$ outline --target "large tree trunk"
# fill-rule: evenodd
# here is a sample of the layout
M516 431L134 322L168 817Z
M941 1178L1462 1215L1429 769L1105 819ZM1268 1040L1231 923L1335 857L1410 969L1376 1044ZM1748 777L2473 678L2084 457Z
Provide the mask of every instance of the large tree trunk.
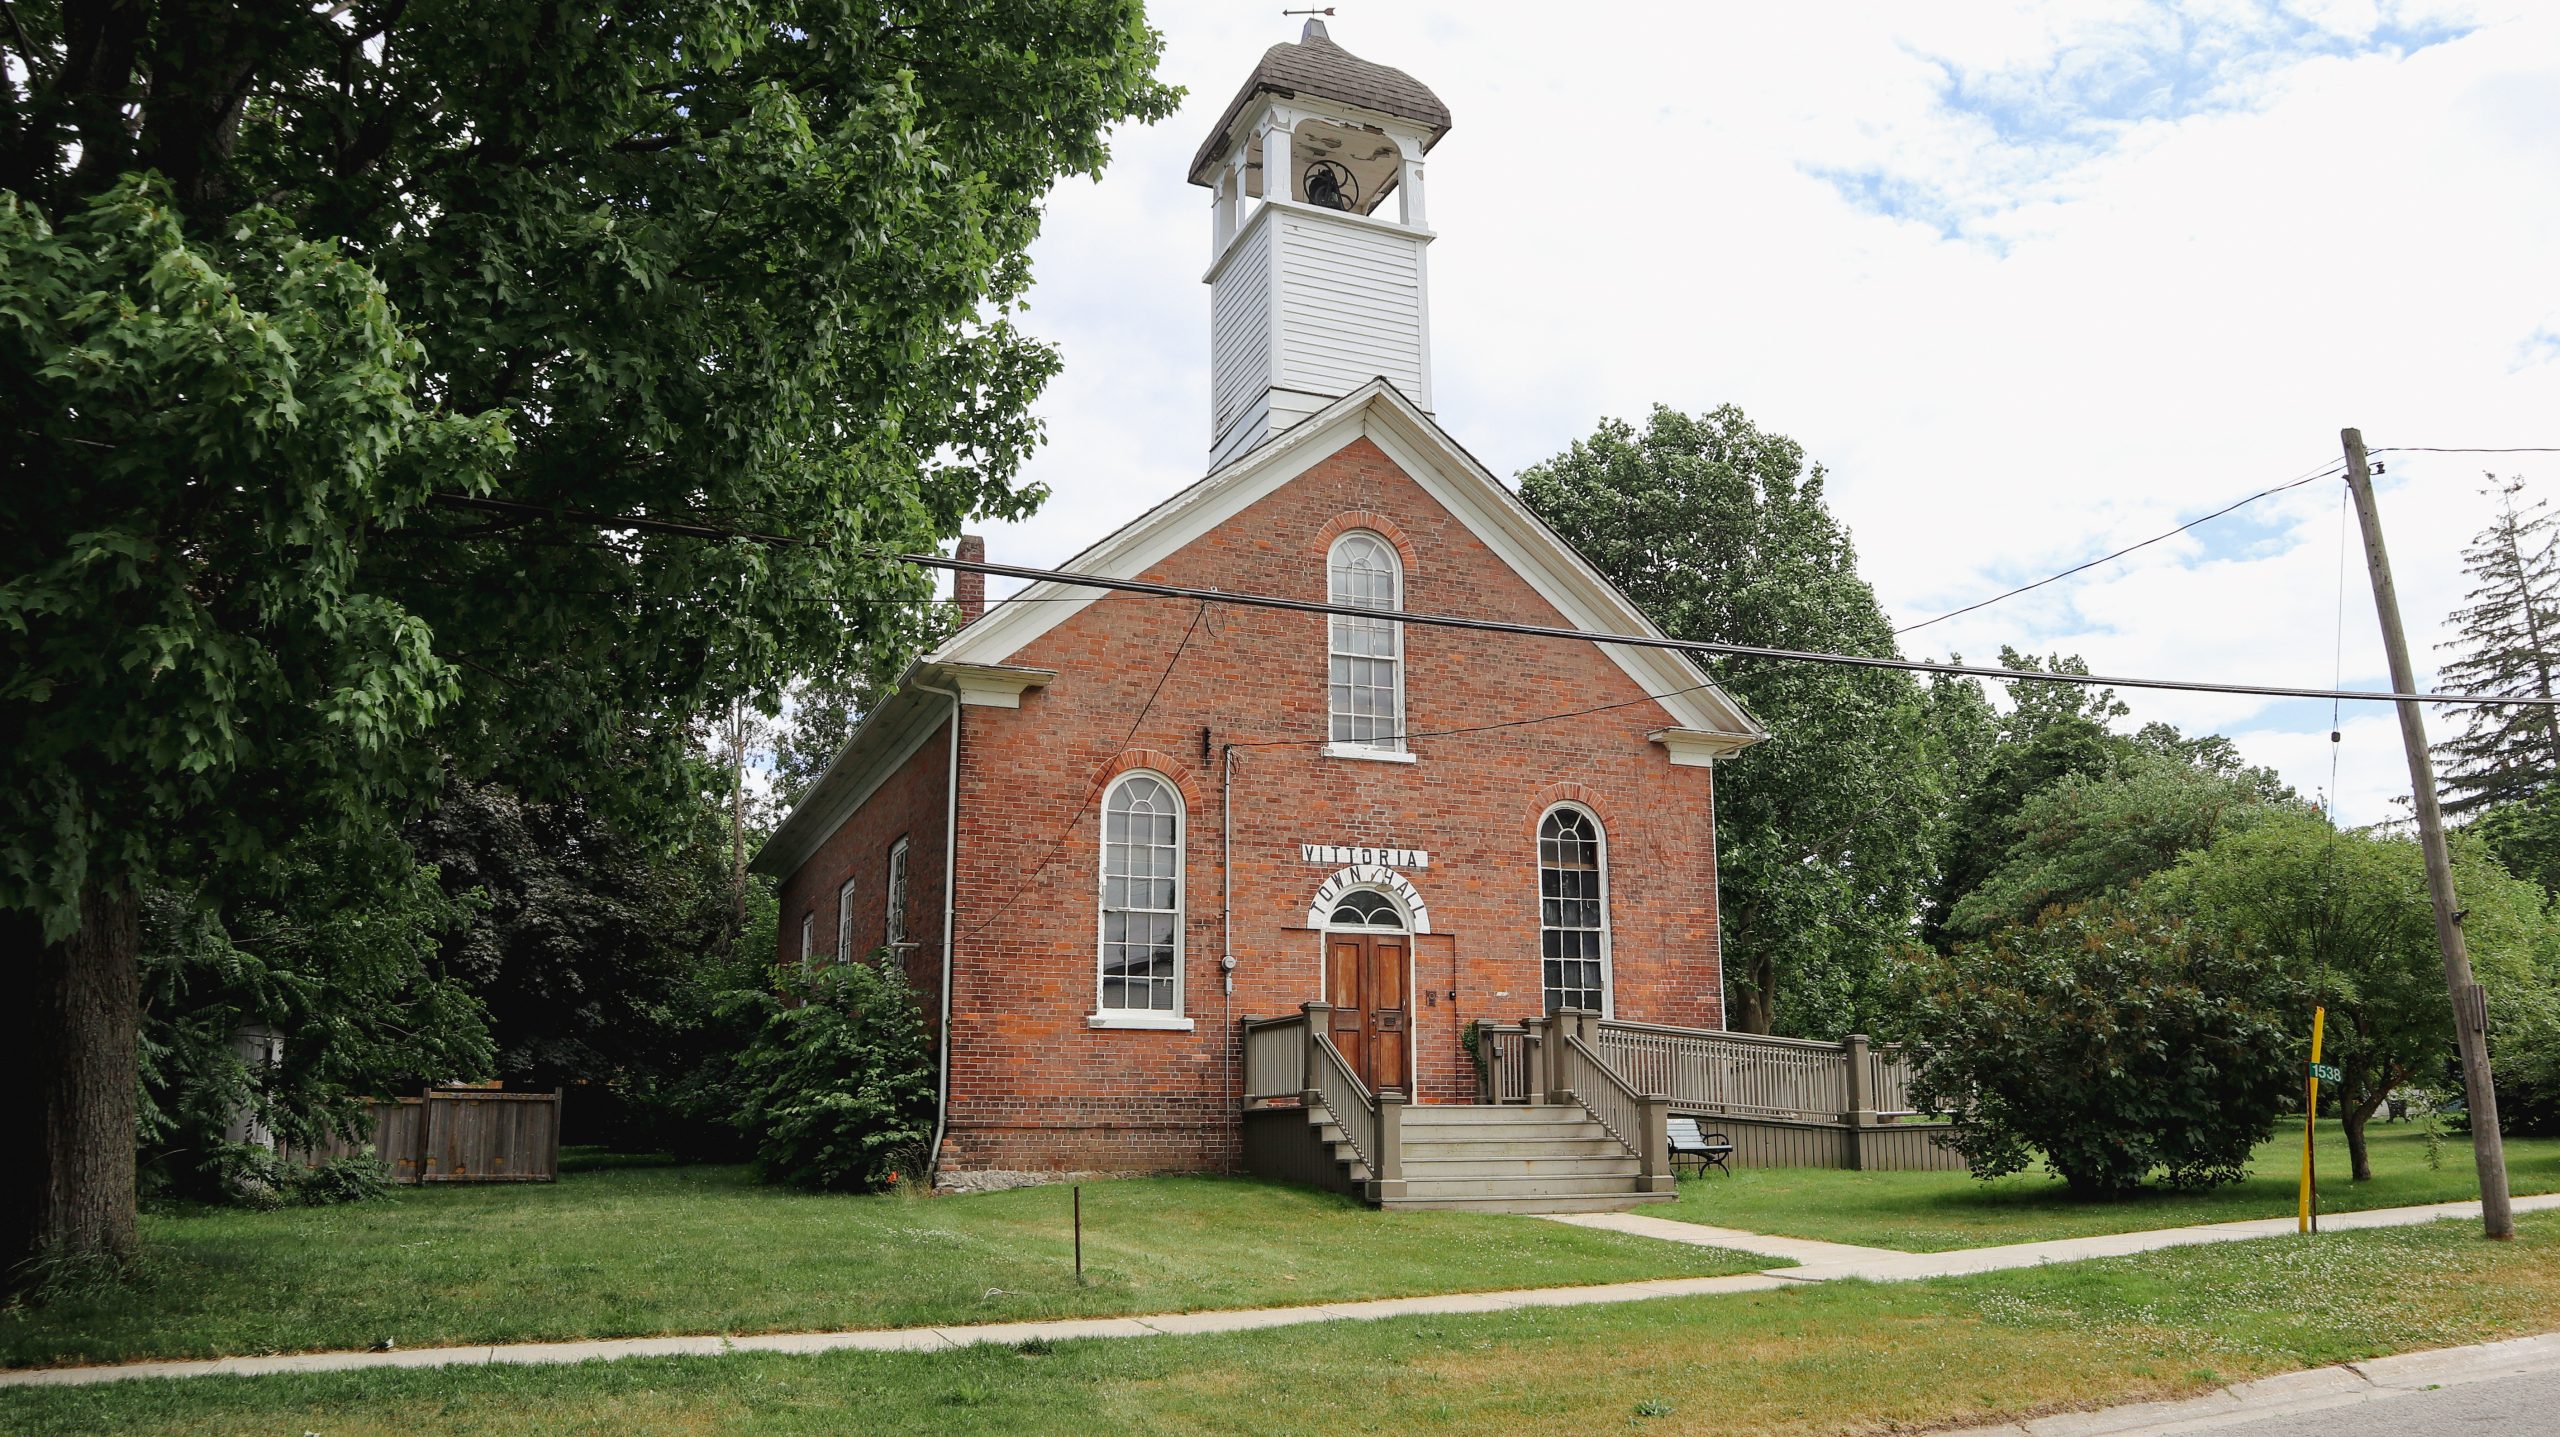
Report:
M1725 1029L1736 1032L1766 1034L1771 1031L1773 1016L1774 964L1766 959L1750 958L1739 964L1739 981L1732 981L1736 970L1729 964L1727 989L1723 995Z
M5 1007L9 1059L19 1077L10 1094L8 1161L0 1181L0 1260L6 1263L4 1286L14 1292L53 1275L114 1269L130 1259L136 1247L135 1166L139 998L137 903L131 891L93 887L84 894L79 929L63 942L45 943L32 914L8 913L8 936L20 953L18 990Z
M2367 1124L2395 1083L2396 1074L2387 1071L2380 1082L2360 1098L2351 1101L2341 1094L2341 1124L2349 1150L2352 1181L2369 1182L2373 1177L2366 1137Z

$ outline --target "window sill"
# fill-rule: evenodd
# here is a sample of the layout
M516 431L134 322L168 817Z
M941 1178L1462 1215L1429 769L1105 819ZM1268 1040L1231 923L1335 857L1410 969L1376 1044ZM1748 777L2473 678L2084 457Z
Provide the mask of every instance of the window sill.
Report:
M1097 1030L1126 1030L1191 1032L1195 1029L1195 1022L1190 1017L1167 1013L1141 1012L1097 1012L1087 1016L1087 1028Z
M1418 762L1418 756L1408 750L1389 750L1360 745L1335 743L1327 745L1320 751L1323 757L1381 762L1410 764Z

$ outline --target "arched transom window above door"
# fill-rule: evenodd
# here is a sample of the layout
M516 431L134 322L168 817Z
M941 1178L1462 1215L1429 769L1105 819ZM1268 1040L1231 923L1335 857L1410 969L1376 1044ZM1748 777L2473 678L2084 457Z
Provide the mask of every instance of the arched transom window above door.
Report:
M1362 889L1347 895L1338 902L1326 925L1335 928L1362 928L1404 931L1406 924L1402 907L1386 894L1372 889Z
M1372 755L1404 753L1404 713L1402 625L1391 619L1336 614L1328 619L1328 704L1330 751ZM1328 602L1390 615L1401 608L1402 567L1395 548L1379 533L1358 528L1341 534L1328 550Z

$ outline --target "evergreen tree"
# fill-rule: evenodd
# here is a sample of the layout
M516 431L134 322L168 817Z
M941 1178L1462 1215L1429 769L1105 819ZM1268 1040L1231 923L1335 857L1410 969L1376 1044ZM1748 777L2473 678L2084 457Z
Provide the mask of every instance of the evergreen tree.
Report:
M2552 699L2560 663L2560 554L2552 533L2560 521L2544 500L2518 507L2521 478L2498 485L2499 514L2464 552L2465 569L2477 583L2452 617L2461 637L2443 646L2463 651L2443 666L2439 678L2445 688ZM2466 816L2500 803L2528 798L2549 787L2560 770L2560 711L2548 706L2472 706L2457 715L2464 728L2438 746L2445 810Z

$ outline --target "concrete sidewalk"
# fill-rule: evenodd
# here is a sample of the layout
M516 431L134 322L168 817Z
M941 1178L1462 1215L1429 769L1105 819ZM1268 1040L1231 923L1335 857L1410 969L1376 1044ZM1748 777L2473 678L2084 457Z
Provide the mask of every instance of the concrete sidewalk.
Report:
M2291 1233L2292 1219L2274 1219L1921 1254L1750 1233L1628 1213L1553 1215L1549 1220L1701 1246L1734 1249L1795 1260L1803 1265L1744 1275L1398 1298L1307 1306L1119 1317L730 1337L715 1335L453 1346L385 1352L349 1351L0 1371L0 1388L79 1385L137 1379L361 1370L374 1368L562 1364L647 1356L713 1356L736 1352L919 1351L979 1344L1216 1333L1337 1321L1498 1312L1527 1307L1567 1307L1777 1289L1804 1283L1848 1279L1898 1281L2017 1268ZM2322 1219L2326 1230L2377 1228L2479 1216L2477 1201L2333 1215ZM2560 1207L2557 1194L2515 1199L2518 1212Z
M2175 1247L2295 1234L2294 1218L2252 1220L1927 1253L1914 1253L1750 1234L1635 1213L1553 1214L1548 1220L1682 1242L1794 1258L1800 1266L1771 1270L1767 1275L1802 1282L1848 1279L1895 1281L1962 1275L2149 1252ZM2322 1215L2323 1232L2406 1226L2440 1220L2479 1219L2480 1203L2472 1201ZM2513 1209L2520 1213L2560 1208L2560 1194L2514 1198Z
M2308 1414L2330 1414L2319 1424L2324 1430L2344 1422L2343 1409L2520 1376L2560 1374L2560 1333L2462 1347L2416 1352L2271 1377L2223 1388L2189 1399L2056 1414L2024 1421L1949 1433L1944 1437L2156 1437L2250 1426ZM2400 1432L2409 1428L2388 1415L2357 1430ZM2505 1431L2551 1430L2509 1426Z

